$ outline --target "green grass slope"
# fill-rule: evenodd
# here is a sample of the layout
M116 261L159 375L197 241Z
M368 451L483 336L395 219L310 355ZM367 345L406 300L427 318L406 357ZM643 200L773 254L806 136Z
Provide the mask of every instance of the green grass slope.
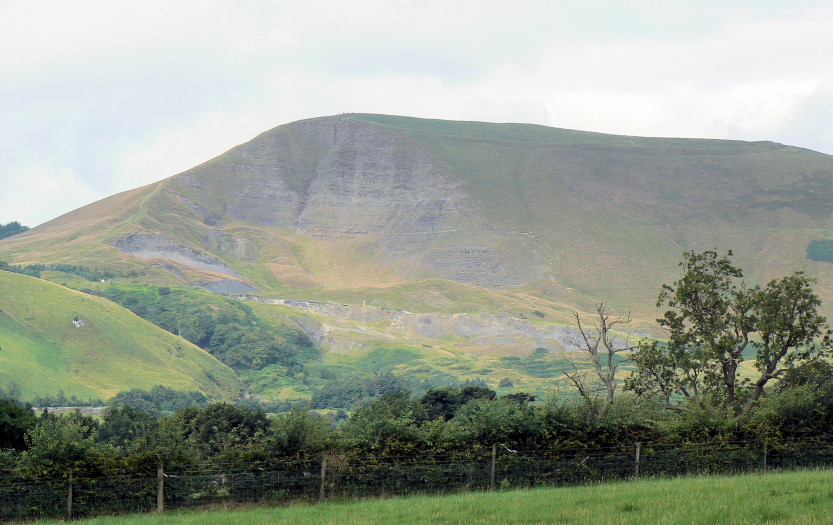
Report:
M234 372L202 350L138 317L108 300L83 294L40 279L0 271L0 385L15 383L20 386L24 400L38 395L54 395L61 389L68 396L75 395L82 399L97 397L105 399L121 391L137 388L148 389L160 384L179 390L199 390L212 397L229 399L237 396L238 389Z

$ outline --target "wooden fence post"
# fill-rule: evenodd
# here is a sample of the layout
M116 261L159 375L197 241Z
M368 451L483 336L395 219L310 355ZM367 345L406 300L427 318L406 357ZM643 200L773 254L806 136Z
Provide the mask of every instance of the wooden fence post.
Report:
M70 470L68 477L67 507L67 520L70 521L72 520L73 492L73 475Z
M326 469L326 453L322 456L321 471L321 479L319 499L323 501L325 497L325 491Z
M634 471L634 477L638 477L639 475L640 464L641 442L636 442L635 460Z
M160 461L158 465L157 474L158 487L157 494L157 506L156 510L159 514L164 512L164 471L163 462Z
M492 451L491 459L490 482L490 490L494 490L495 477L496 467L496 444L493 444Z
M766 473L768 469L768 443L764 442L763 455L763 472Z

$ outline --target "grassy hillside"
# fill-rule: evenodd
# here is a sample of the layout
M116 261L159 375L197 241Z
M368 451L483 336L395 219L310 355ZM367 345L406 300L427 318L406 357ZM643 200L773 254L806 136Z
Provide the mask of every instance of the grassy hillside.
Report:
M744 525L753 523L814 524L829 523L833 495L829 489L833 474L827 470L734 476L678 478L669 480L657 479L564 488L548 488L492 493L474 493L436 497L425 496L363 501L333 502L277 508L253 508L224 511L186 511L167 513L163 516L149 514L78 521L89 525L174 523L181 524L213 523L242 525L250 523L335 524L413 524L436 523L503 524L572 523L623 524L665 523L672 524L710 524L714 523Z
M404 310L413 313L492 315L544 327L572 322L572 311L592 312L599 300L621 313L631 312L638 331L655 331L656 297L661 285L677 278L683 250L732 249L753 285L801 269L817 277L823 312L833 316L833 266L825 249L833 236L833 156L775 143L617 136L529 125L461 122L356 114L311 119L281 126L177 176L94 203L0 242L0 260L15 264L64 263L113 272L121 285L197 285L224 292L245 288L267 299L290 299ZM420 336L414 329L338 313L312 313L258 305L261 318L308 320L305 330L325 349L324 366L363 368L366 356L403 349L420 355L392 370L426 379L443 372L461 380L486 379L493 387L506 376L529 388L542 388L550 378L529 375L530 366L505 359L527 357L542 344L538 337L516 338L462 331L456 335ZM276 363L252 380L269 396L309 395L315 378L293 374L288 363ZM57 271L43 277L78 288L89 286Z
M0 385L15 383L21 387L23 399L30 399L36 395L54 395L61 389L68 396L75 395L83 400L92 397L106 399L120 391L136 388L148 389L160 384L179 390L199 390L212 397L230 399L238 395L235 373L211 356L183 339L168 333L107 300L77 292L40 279L0 271Z

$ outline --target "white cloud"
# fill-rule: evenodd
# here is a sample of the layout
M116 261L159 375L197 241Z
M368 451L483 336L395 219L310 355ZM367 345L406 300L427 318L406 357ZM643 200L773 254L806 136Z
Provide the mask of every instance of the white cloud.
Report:
M9 220L0 220L2 224L22 217L22 224L33 226L107 196L108 195L89 185L69 168L57 168L47 165L31 165L21 169L13 178L3 179L3 191L0 195L0 210Z

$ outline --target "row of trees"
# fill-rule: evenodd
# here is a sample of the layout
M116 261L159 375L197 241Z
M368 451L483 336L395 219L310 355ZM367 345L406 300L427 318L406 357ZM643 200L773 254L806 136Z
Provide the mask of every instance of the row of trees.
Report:
M638 441L649 447L701 443L717 445L743 441L759 447L798 440L829 444L833 441L833 368L823 360L797 366L782 378L778 386L741 419L705 411L685 413L664 409L664 404L630 394L618 396L608 408L606 419L598 419L598 406L555 399L533 404L531 396L520 394L498 397L488 388L436 389L414 399L406 391L389 394L356 411L337 427L327 418L298 406L289 413L270 418L260 410L220 403L183 408L170 415L155 415L126 405L110 408L101 420L76 412L58 415L47 412L37 418L30 408L9 400L0 400L0 444L5 472L16 478L61 483L71 474L77 479L124 471L153 473L160 461L170 469L221 468L252 468L280 459L304 460L329 451L356 458L396 458L443 454L469 455L484 452L496 444L511 450L560 452L564 450L628 448Z

